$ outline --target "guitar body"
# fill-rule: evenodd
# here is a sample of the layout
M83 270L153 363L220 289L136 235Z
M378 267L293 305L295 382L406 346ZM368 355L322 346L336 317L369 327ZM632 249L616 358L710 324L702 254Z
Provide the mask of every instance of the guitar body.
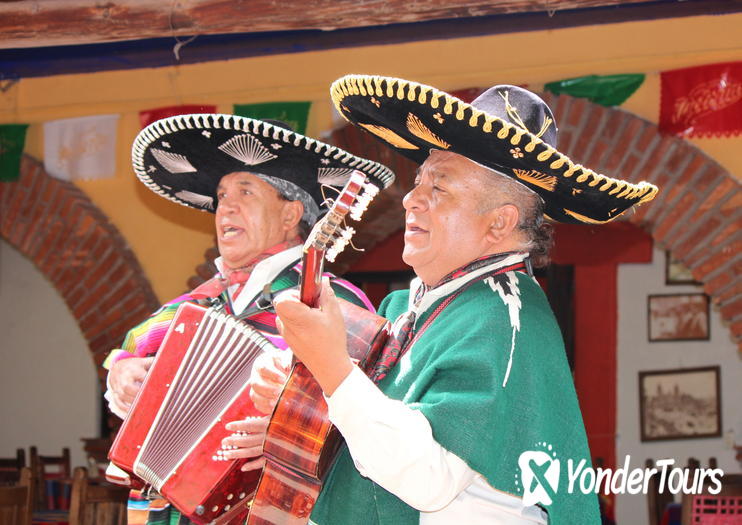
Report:
M321 387L302 363L296 362L275 408L267 430L263 448L266 463L248 516L247 525L306 525L320 491L323 477L330 467L342 441L339 433L329 421L328 410ZM320 295L322 270L324 259L332 260L349 242L354 230L346 225L346 215L358 221L362 212L377 192L379 187L367 182L364 173L354 172L326 215L314 226L304 246L299 299L310 307L316 307ZM388 338L390 326L386 319L341 299L340 304L346 328L348 353L365 372L373 367Z
M322 389L305 366L300 362L295 365L272 415L264 444L265 466L251 509L247 525L306 525L321 488L321 481L329 469L342 442L342 438L336 428L329 421L328 408L323 396ZM362 370L367 371L374 365L389 335L390 325L387 320L362 308L341 300L341 307L345 321L348 343L348 352Z

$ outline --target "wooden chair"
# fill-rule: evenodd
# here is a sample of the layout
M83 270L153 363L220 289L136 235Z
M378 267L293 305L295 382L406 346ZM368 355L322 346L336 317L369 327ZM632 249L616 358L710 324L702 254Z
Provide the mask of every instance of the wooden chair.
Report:
M19 484L21 469L26 466L25 455L25 450L22 448L18 448L16 452L16 456L12 458L0 458L0 486L9 486Z
M108 464L108 460L107 456L112 444L112 438L108 437L102 438L81 438L84 444L84 450L87 457L87 466L89 470L88 474L90 478L98 478L103 477L106 468Z
M0 487L0 525L31 525L32 521L33 497L33 482L31 469L23 466L20 470L20 480L18 486L6 486Z
M40 509L51 508L48 503L46 481L50 479L68 479L71 477L70 456L70 449L66 447L62 449L62 456L39 455L36 446L30 448L30 465L36 482L35 491L36 499L35 508ZM51 470L47 469L52 466Z
M94 482L88 479L87 469L78 466L74 471L69 519L69 525L126 525L126 505L129 492L128 488L120 486Z
M26 466L25 454L25 450L22 448L18 448L16 452L16 456L13 458L0 458L0 470L6 470L10 469L19 470Z
M736 525L742 523L742 474L728 474L721 478L721 491L715 496L708 491L709 484L704 482L704 489L702 494L683 494L682 499L682 508L681 521L682 525Z
M659 489L659 475L653 475L650 479L647 486L648 488L647 496L649 519L648 521L649 525L659 525L663 514L667 505L674 502L674 495L670 492L666 482L661 492ZM655 467L653 459L647 459L645 463L646 468L651 469Z

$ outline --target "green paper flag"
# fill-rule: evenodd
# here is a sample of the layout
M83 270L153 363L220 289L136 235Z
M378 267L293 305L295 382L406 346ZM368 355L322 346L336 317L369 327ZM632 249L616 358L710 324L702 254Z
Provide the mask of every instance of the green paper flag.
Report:
M575 97L586 98L593 102L606 106L619 106L629 98L641 85L645 78L645 74L623 74L602 76L593 75L569 79L545 84L545 89L555 94L567 94Z
M256 119L270 119L283 121L287 124L296 132L301 134L305 134L310 106L312 102L272 102L267 103L240 105L234 105L234 114L240 116Z
M20 163L25 143L27 124L5 124L0 126L0 181L9 182L18 180L20 173Z

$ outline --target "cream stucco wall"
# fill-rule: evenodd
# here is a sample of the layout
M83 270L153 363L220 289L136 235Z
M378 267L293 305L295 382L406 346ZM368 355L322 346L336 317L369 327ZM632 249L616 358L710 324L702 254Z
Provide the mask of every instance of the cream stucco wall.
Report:
M91 359L87 344L74 318L53 286L33 264L4 240L0 240L0 381L0 457L14 457L16 448L25 448L28 462L28 447L34 445L42 455L60 455L63 447L71 448L71 466L86 466L81 439L98 436L100 425L100 392L95 366Z
M333 118L328 95L329 83L343 74L357 72L400 76L448 89L504 83L528 84L538 89L545 82L589 74L647 73L646 83L624 104L624 108L648 120L656 121L659 108L659 72L667 69L742 59L741 14L591 26L548 31L443 40L434 40L387 46L376 46L230 60L184 66L24 79L0 95L0 122L30 122L26 151L37 158L43 158L43 122L51 119L110 113L120 114L116 178L77 183L120 229L138 257L159 298L164 300L182 292L196 265L203 261L203 251L212 245L211 216L183 208L156 197L137 182L130 167L129 148L139 128L139 110L182 103L216 103L220 111L230 112L232 104L280 100L312 100L308 134L318 136L338 123ZM695 140L696 144L738 177L742 176L742 138Z

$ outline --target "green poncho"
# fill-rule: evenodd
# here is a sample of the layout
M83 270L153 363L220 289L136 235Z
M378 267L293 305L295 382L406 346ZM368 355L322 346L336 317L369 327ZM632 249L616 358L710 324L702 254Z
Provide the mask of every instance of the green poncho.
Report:
M554 503L544 507L552 525L583 525L600 523L596 495L567 492L567 460L571 458L577 464L582 458L591 463L583 424L559 329L545 296L534 280L524 274L512 272L499 276L510 280L510 295L491 279L480 280L468 288L444 310L378 386L386 395L422 412L430 422L436 442L463 459L495 489L519 497L524 494L518 460L524 451L551 449L561 463L559 483ZM420 512L357 472L347 448L343 448L326 480L311 519L319 525L379 524L384 525L417 524ZM408 290L393 293L384 300L379 313L392 321L408 309ZM446 297L441 297L418 316L414 329L419 329L430 314Z

